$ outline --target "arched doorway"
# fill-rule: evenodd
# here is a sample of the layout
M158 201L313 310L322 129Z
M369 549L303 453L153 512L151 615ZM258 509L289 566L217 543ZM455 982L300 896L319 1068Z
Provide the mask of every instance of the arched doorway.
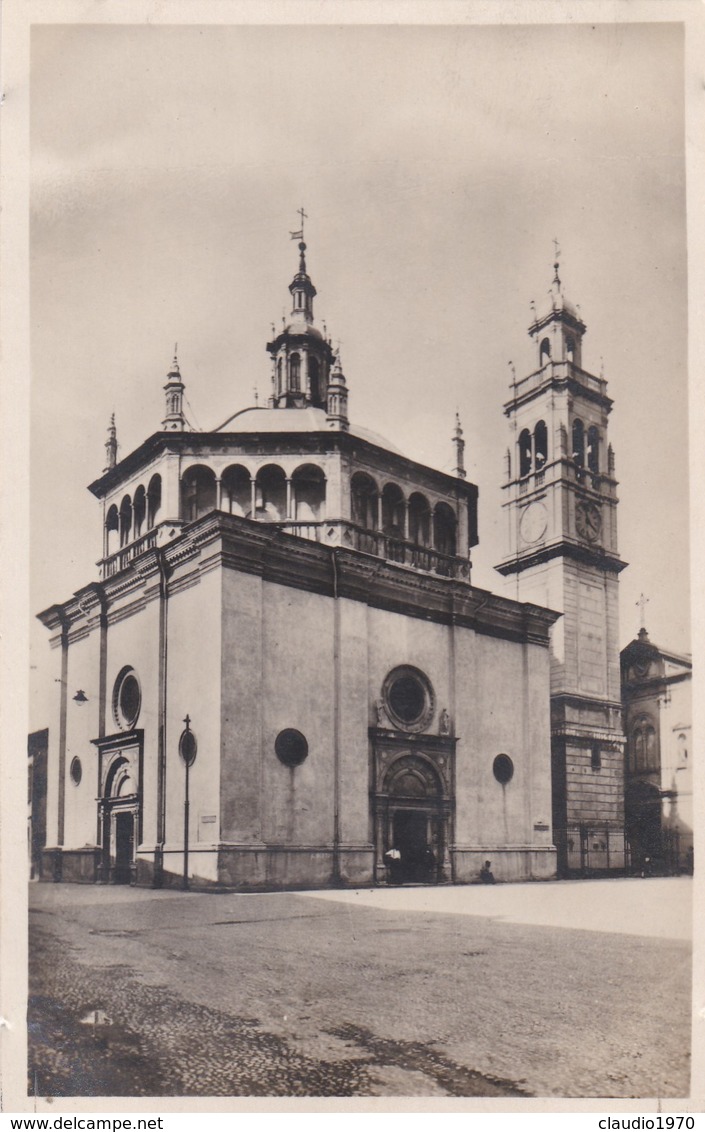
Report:
M651 867L663 857L662 834L662 803L659 789L653 784L638 781L628 784L625 796L625 821L627 836L630 848L632 868L643 870L647 867Z
M446 877L447 852L449 840L448 827L450 808L444 789L444 784L432 757L422 753L406 752L388 763L377 800L378 828L378 858L384 862L384 855L391 849L397 850L401 857L393 877L388 877L386 868L378 875L381 880L392 879L397 883L433 884Z
M101 881L116 884L133 884L136 878L136 849L140 839L140 821L141 799L139 786L141 757L138 750L122 748L116 752L101 751L101 776L104 780L103 795L99 802L99 815L102 832L102 858L99 874Z

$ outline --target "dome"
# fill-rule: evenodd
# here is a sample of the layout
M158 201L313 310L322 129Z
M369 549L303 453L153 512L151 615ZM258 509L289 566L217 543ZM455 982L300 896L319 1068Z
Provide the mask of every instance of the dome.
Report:
M221 432L252 434L293 432L308 433L331 433L325 409L310 406L305 408L271 408L259 407L242 410L231 417L214 431ZM349 434L397 455L402 455L396 447L374 431L358 426L350 426Z
M555 275L546 300L538 311L537 318L539 322L549 317L556 311L565 313L578 322L582 321L579 311L575 305L566 296L562 288L561 280L558 275L558 264L554 264Z
M312 324L306 322L305 320L301 319L292 322L286 325L280 333L284 333L292 335L301 335L312 336L322 340L324 335Z

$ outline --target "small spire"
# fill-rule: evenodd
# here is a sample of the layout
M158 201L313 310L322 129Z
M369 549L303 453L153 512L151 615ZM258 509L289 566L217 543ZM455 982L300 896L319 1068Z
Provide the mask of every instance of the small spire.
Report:
M178 360L178 343L175 343L174 350L174 354L172 363L171 368L167 376L170 377L175 376L180 378L180 372Z
M554 277L553 282L560 290L560 283L561 283L558 272L559 271L560 249L558 239L554 238L553 242L554 246Z
M456 466L453 473L459 478L466 479L466 471L464 461L464 456L465 442L463 438L463 431L460 420L459 412L456 410L455 423L455 428L452 440L455 447Z
M290 238L300 240L298 246L300 254L299 269L299 273L306 274L306 266L305 257L306 245L304 241L304 227L305 221L308 217L302 205L298 211L301 221L301 225L300 229L294 232L290 232Z
M649 601L648 597L641 593L639 598L635 604L640 608L641 631L644 635L646 634L645 619L645 608Z
M313 322L313 300L316 294L316 290L307 272L305 253L307 245L304 240L304 222L307 216L302 206L298 211L301 218L301 227L297 232L290 232L291 239L298 239L299 259L298 271L289 287L293 302L291 314L292 319L297 322L302 320L309 324Z
M116 433L115 414L113 411L110 418L110 422L108 428L108 437L105 443L106 453L106 466L103 471L108 471L116 466L118 445Z

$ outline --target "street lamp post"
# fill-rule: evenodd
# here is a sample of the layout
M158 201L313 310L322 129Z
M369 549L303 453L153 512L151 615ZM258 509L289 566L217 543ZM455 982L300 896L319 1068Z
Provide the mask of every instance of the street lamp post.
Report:
M189 887L188 868L189 838L189 771L195 760L197 751L197 744L195 736L190 728L191 721L188 713L184 720L185 727L181 734L179 741L179 754L185 765L184 829L184 847L182 888L187 891Z

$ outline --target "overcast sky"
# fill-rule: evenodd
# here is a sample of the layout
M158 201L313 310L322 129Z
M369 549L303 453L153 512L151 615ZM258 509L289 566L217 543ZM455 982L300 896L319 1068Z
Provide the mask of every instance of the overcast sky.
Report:
M308 268L318 291L315 313L341 347L353 421L375 429L416 460L450 470L455 408L465 428L469 476L480 487L480 545L473 551L474 583L503 593L505 584L493 568L505 552L501 508L510 358L520 375L533 370L529 302L542 300L551 283L554 236L560 241L564 289L587 323L582 364L607 378L614 408L609 429L620 487L620 552L631 565L621 576L621 641L626 644L640 626L636 599L645 591L651 639L681 651L689 646L686 349L686 258L682 30L675 24L507 27L282 27L46 26L34 28L32 44L32 610L39 611L95 578L102 543L99 505L84 488L103 470L107 419L116 413L121 457L158 429L163 415L163 384L177 339L191 422L207 430L268 393L269 363L264 344L288 303L297 250L288 238L302 203L307 211Z

